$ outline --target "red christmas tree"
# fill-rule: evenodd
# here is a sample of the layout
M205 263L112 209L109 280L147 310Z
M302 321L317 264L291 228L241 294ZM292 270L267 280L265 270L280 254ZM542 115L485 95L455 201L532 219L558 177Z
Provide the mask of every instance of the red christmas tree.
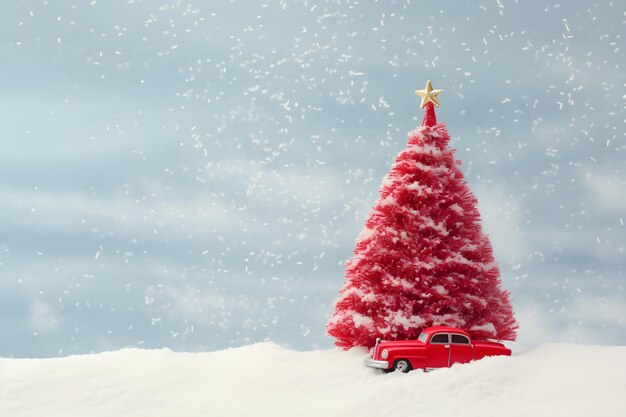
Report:
M445 325L465 329L475 339L515 340L517 326L507 291L501 287L499 270L489 239L482 231L476 198L471 191L460 169L461 162L454 158L454 150L449 147L449 135L443 123L437 124L433 104L440 106L437 97L441 90L433 90L429 80L425 90L416 91L422 98L422 106L427 108L422 126L410 133L407 148L398 154L389 174L382 182L379 198L367 219L363 230L357 238L353 258L346 263L346 281L327 327L329 334L337 339L336 344L346 349L355 346L373 346L377 337L387 340L416 339L423 328L435 325Z

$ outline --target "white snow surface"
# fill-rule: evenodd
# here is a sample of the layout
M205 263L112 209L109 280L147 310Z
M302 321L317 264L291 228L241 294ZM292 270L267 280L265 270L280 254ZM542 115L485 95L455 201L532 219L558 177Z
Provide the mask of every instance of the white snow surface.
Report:
M623 416L626 405L624 393L626 386L626 346L597 346L549 344L528 352L508 357L497 357L427 373L419 372L386 374L363 366L364 351L355 349L346 352L339 349L304 352L291 351L272 343L263 343L244 347L206 353L177 353L170 350L149 350L127 349L106 353L50 359L0 359L0 416L73 416L151 416L317 416L386 416L481 416Z

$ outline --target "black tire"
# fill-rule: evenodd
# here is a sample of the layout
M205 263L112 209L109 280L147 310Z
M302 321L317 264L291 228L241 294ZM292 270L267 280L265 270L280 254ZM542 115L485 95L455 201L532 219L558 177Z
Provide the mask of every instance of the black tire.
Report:
M404 373L407 373L412 370L412 367L410 362L406 359L399 359L394 362L393 370L396 371L400 371Z

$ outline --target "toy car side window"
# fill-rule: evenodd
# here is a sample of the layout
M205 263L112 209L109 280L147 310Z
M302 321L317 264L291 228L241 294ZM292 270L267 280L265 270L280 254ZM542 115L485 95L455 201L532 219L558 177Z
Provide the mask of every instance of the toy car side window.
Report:
M457 334L453 334L451 335L452 339L452 343L457 344L464 344L469 345L470 343L469 339L466 336Z
M449 335L446 333L440 333L433 336L432 337L430 343L441 344L445 344L449 343Z

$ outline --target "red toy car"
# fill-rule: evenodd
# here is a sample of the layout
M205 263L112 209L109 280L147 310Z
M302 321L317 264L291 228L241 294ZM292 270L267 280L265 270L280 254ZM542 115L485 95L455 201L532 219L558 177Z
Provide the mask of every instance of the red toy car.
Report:
M366 366L390 371L397 370L405 372L415 369L422 369L426 371L438 368L449 367L455 363L465 363L488 356L511 356L511 350L507 348L501 343L485 341L473 341L465 331L455 328L438 326L424 329L417 340L395 341L383 341L377 339L376 346L370 350L370 356L364 360Z

